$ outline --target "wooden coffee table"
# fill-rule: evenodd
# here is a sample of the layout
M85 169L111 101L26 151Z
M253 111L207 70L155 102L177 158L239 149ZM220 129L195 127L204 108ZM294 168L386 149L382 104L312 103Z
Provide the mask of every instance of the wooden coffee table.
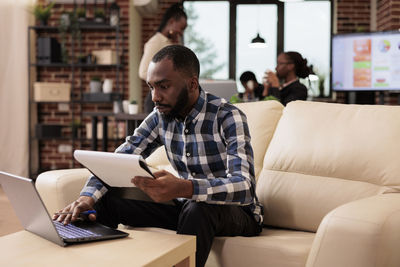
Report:
M0 266L97 266L119 267L126 266L136 266L161 267L172 266L179 263L183 266L195 267L195 249L196 245L195 236L122 229L123 231L128 232L129 236L125 238L112 240L76 244L65 247L61 247L49 241L27 231L23 231L0 237Z

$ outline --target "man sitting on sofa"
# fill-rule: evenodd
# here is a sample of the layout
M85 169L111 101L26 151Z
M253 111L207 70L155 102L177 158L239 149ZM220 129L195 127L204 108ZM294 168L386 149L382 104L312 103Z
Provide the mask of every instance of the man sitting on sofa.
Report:
M207 93L200 88L198 81L200 66L196 55L189 49L183 46L171 45L160 50L153 58L148 70L147 82L151 90L152 98L156 108L135 131L133 135L126 138L126 142L116 149L117 153L141 154L145 159L158 147L164 145L170 162L179 175L179 178L164 170L154 172L155 178L135 176L131 181L150 196L156 202L149 202L120 198L107 189L96 177L90 177L77 200L64 208L61 212L72 212L72 215L63 215L53 217L66 224L77 219L80 212L94 208L98 215L91 218L116 229L119 223L136 227L157 227L175 230L179 234L197 235L196 267L204 266L211 248L214 236L233 236L237 235L250 236L258 235L262 229L262 207L256 196L253 155L246 117L240 110L220 98ZM160 203L174 199L177 205L167 205Z

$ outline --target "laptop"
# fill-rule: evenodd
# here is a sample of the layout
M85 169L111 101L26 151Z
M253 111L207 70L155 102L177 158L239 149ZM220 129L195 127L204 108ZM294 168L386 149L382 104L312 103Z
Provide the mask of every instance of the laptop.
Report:
M86 221L78 221L65 226L61 223L52 220L34 184L32 179L20 177L15 175L0 171L0 183L16 213L21 223L26 230L42 237L61 246L65 246L70 244L111 239L127 237L130 234L99 224L101 223Z
M236 81L232 80L200 80L199 83L203 90L212 94L219 97L224 98L228 101L230 100L232 96L238 93Z

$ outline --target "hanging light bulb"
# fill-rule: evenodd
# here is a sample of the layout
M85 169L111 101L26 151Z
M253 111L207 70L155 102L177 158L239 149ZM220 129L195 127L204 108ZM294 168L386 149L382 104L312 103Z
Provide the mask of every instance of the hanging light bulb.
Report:
M261 37L260 36L258 32L256 37L252 39L251 44L250 42L249 47L254 48L263 48L267 47L267 46L264 39Z
M249 47L252 48L263 48L267 47L265 40L260 36L259 31L259 13L260 11L259 0L257 4L258 5L257 10L257 35L256 37L252 39L251 43L249 43Z

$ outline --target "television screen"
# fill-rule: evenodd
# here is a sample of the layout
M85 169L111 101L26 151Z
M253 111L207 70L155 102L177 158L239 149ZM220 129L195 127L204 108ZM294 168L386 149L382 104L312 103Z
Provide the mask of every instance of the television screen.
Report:
M337 34L332 37L332 89L339 91L354 91L377 90L400 90L400 31L395 32L382 32L368 33L346 34Z

